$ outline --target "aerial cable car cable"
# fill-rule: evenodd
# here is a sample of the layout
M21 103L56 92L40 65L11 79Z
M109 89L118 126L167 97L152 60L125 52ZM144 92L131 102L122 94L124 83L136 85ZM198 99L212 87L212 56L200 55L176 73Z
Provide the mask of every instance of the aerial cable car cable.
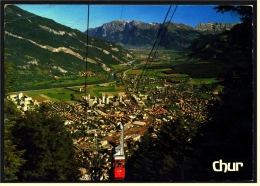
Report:
M145 68L147 64L148 63L154 48L156 44L161 32L167 18L170 10L171 8L171 6L170 6L164 20L162 26L160 28L158 33L157 34L156 39L154 43L150 53L147 60L146 65L143 67Z
M166 29L164 31L164 33L163 33L158 45L157 46L157 47L151 60L150 59L150 63L147 65L150 66L152 62L156 55L158 49L161 43L163 38L164 38L165 34L167 31L170 23L173 17L173 16L175 13L178 6L177 4L176 6L168 23L167 24ZM148 68L146 68L144 75L145 75L148 70Z
M164 19L163 23L158 32L154 43L150 53L147 60L146 64L144 66L138 82L137 83L136 89L135 92L138 92L139 86L139 84L141 80L145 69L148 63L154 48L160 35L162 29L164 25L169 13L172 6L171 4Z
M115 38L115 42L116 44L119 40L120 43L119 38L119 31L118 29L117 36ZM122 17L124 5L122 5L121 13L120 16L120 20L119 18L120 22Z
M157 46L156 51L155 51L153 56L152 59L154 59L157 52L158 48L159 47L161 43L163 38L164 38L165 34L167 31L170 23L175 13L178 6L177 4L173 12L169 22L168 23L165 30L164 31L163 35L162 36L158 45ZM150 62L148 66L150 66L152 61L151 59ZM147 71L147 67L146 70L144 74L146 74Z
M122 16L124 5L122 5L121 15L120 16L120 21Z
M157 44L156 53L155 51L154 55L152 59L154 59L154 58L159 46L160 46L161 42L164 37L166 32L167 32L169 25L173 17L173 16L175 13L178 6L177 4L176 6L169 21L167 25L165 30L164 31L164 32L158 45ZM150 62L152 62L151 60Z
M164 20L162 25L159 30L157 34L156 39L154 43L150 53L147 60L146 64L144 66L138 82L137 83L136 89L135 92L138 92L140 82L143 76L144 72L144 71L146 68L152 53L155 46L159 37L163 27L170 11L171 7L172 6L170 6Z
M85 103L84 107L86 112L87 104L87 99L86 101L87 97L87 75L88 65L87 61L88 57L88 51L89 35L89 16L90 18L89 13L90 12L89 8L90 10L89 5L88 3L88 8L87 23L87 29L86 44L86 57L85 72L85 90L84 88L85 97L84 102L85 100L84 105Z
M142 72L136 85L134 88L134 92L138 92L140 83L144 75L146 70L148 69L146 68L150 65L147 64L150 64L152 62L150 61L150 63L149 62L149 60L152 60L153 59L150 59L154 48L156 43L157 43L157 41L158 37L157 37L153 47L149 55L146 63L143 68ZM162 28L164 24L163 24L161 28Z
M88 73L87 72L88 68L88 64L87 59L88 61L89 45L89 19L90 7L88 3L88 8L87 21L87 25L86 48L86 55L85 78L85 91L84 108L84 118L85 122L87 122L86 118L87 114L87 77ZM96 181L100 180L100 176L101 176L100 172L97 172L101 170L97 168L99 161L97 161L99 160L95 161L94 170L92 171L95 171L91 173L91 179L92 181ZM97 146L97 145L94 144L93 150L96 150ZM94 136L94 138L95 143L96 141ZM89 99L88 101L90 101Z

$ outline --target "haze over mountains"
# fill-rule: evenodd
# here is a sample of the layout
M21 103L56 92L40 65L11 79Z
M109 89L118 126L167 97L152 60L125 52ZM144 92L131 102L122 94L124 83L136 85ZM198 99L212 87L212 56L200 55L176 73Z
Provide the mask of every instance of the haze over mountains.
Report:
M160 28L162 24L151 22L153 23L146 23L138 21L131 21L118 20L106 23L99 27L95 28L91 28L88 32L90 36L97 36L103 39L120 43L127 46L127 45L139 47L152 46L155 39ZM222 32L226 30L230 30L236 24L222 23L201 23L194 28L190 26L183 24L178 24L170 22L164 24L161 34L165 32L164 38L161 43L160 46L166 49L175 49L180 50L188 47L192 44L193 40L202 35L209 34L214 34ZM84 32L87 33L87 31Z

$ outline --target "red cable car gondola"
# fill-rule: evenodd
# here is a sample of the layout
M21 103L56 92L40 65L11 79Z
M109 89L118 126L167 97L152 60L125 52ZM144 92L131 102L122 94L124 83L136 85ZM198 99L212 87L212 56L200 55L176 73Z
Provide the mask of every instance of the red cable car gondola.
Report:
M114 180L124 180L125 176L125 163L124 146L124 133L123 126L121 122L119 122L118 125L120 125L121 130L120 145L115 148L115 154L113 155L114 159Z
M125 176L125 156L123 156L117 155L119 156L115 156L114 159L114 180L124 180Z

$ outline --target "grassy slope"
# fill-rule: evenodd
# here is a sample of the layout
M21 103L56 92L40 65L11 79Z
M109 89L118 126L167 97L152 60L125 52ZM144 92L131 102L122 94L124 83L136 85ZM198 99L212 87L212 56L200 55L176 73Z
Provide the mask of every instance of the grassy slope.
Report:
M86 51L86 35L77 30L61 25L49 19L43 18L22 10L15 6L9 5L5 10L5 31L21 37L23 38L19 39L5 34L5 45L6 53L9 54L5 61L14 63L15 74L18 75L19 82L14 86L16 90L26 90L38 88L45 88L56 87L58 86L57 82L54 78L54 76L62 77L66 76L63 82L59 82L61 86L78 85L84 81L75 78L79 71L85 71L86 67L85 61L74 56L63 52L51 52L36 45L49 46L54 48L63 47L72 50L80 55L84 58L88 55L88 57L97 62L96 64L92 63L87 63L87 70L92 71L99 74L106 73L98 62L105 63L108 67L111 65L118 65L120 62L113 57L114 56L122 62L127 62L131 60L131 58L126 58L128 51L115 43L109 42L93 37L89 37L90 47L88 47L88 54ZM104 76L102 80L100 78L93 79L89 78L88 80L96 82L107 81L107 76ZM64 73L58 69L54 68L56 66L68 71ZM35 42L34 44L28 40ZM106 54L104 51L110 52ZM71 76L71 80L67 78ZM67 85L64 81L67 80Z

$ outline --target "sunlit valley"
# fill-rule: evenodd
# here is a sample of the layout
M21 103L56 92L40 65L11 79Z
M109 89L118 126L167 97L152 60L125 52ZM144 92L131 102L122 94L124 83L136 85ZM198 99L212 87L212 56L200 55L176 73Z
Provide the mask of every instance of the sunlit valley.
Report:
M160 43L154 41L162 24L118 21L108 23L84 33L57 23L52 20L37 16L12 5L7 5L4 12L5 72L5 125L10 125L10 133L6 134L7 139L18 138L12 142L21 155L14 157L19 163L13 166L17 169L14 173L7 168L6 180L61 181L114 181L116 164L114 160L115 148L119 146L124 150L125 181L199 181L236 179L252 180L252 174L244 174L252 171L253 110L252 105L253 95L252 84L253 78L252 53L252 28L248 26L248 20L234 24L203 23L194 28L184 24L170 23L161 30L166 33ZM238 174L227 173L222 177L212 173L212 162L222 158L228 161L243 161L246 165ZM66 168L60 169L66 163ZM153 48L154 43L158 48ZM120 128L121 123L124 129Z

